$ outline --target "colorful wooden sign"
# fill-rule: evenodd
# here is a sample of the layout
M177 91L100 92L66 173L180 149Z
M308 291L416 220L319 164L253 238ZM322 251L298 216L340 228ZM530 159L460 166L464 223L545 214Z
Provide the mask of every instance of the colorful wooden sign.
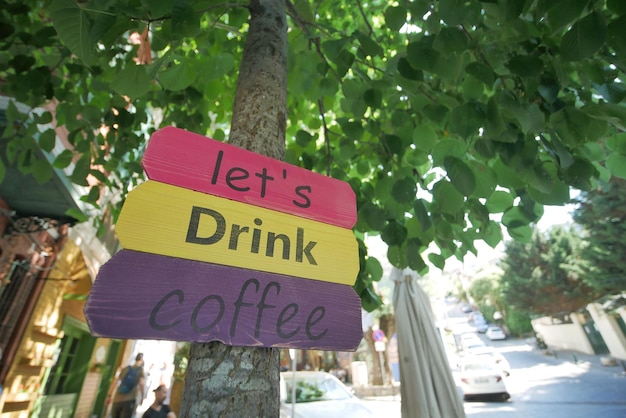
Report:
M329 177L193 133L172 127L165 127L152 135L142 160L142 164L149 178L161 182L295 215L346 228L352 228L356 221L356 200L355 195L349 184Z
M116 232L123 248L157 254L270 272L292 276L350 285L354 284L359 267L357 242L351 230L279 212L274 211L149 180L130 192L116 225Z
M301 279L275 274L126 250L122 250L101 267L85 307L85 314L92 334L96 336L133 339L158 339L197 342L219 341L233 346L253 346L352 351L356 349L362 337L360 300L351 286Z

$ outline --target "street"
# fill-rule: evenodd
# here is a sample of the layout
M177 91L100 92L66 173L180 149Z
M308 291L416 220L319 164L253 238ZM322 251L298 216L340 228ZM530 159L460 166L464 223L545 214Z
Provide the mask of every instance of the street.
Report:
M509 360L513 372L505 381L512 399L507 402L463 402L467 417L484 418L527 418L586 418L591 417L614 418L626 418L626 377L621 367L602 367L574 357L557 357L549 356L529 345L523 339L489 342ZM377 415L391 418L400 417L400 395L384 397L363 399ZM453 365L453 373L456 381L458 371Z

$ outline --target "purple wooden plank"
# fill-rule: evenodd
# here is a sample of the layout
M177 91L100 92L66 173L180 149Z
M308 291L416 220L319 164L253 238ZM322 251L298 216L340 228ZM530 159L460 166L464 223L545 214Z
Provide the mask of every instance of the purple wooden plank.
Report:
M132 339L156 339L197 342L219 341L232 346L256 346L347 351L355 351L362 337L360 300L351 286L306 279L126 250L122 250L101 267L87 301L84 312L93 336Z

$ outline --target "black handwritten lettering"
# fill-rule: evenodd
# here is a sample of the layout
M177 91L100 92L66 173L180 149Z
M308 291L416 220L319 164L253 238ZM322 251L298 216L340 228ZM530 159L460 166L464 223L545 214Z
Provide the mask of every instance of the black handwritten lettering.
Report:
M302 208L307 208L311 206L311 201L308 195L304 194L304 192L308 192L309 194L313 191L312 190L311 186L298 186L295 190L296 195L304 199L304 202L299 201L295 200L292 201L294 205L295 205Z
M193 206L186 238L186 242L207 245L213 244L221 240L225 233L226 222L223 216L218 212L212 209L195 206ZM197 236L200 222L200 217L202 214L212 216L216 223L216 230L211 236L202 238Z
M187 232L186 242L192 244L209 245L217 243L226 236L227 221L222 214L209 208L193 206ZM249 251L253 254L259 254L263 245L265 245L265 256L274 258L276 241L280 241L282 245L282 252L281 256L283 260L292 260L291 247L292 240L288 234L269 231L265 232L260 228L263 224L261 218L255 218L254 223L257 227L252 228L252 232L249 242ZM316 240L305 242L305 229L298 227L296 230L294 260L300 263L307 262L312 265L318 265L313 254L313 250L317 244ZM237 251L242 240L249 236L250 227L232 223L228 240L228 249ZM199 228L203 216L210 216L215 222L215 231L205 237L198 237Z
M260 187L258 187L258 193L261 198L265 198L269 192L269 184L276 180L274 176L270 175L268 168L264 166L260 171L252 173L243 167L233 166L228 168L224 167L226 174L223 179L224 183L232 190L243 193L257 190L253 181L252 183L252 174L256 177L260 179ZM312 193L312 185L299 185L295 188L294 192L296 196L292 201L293 204L301 208L309 208L311 204L310 194ZM224 151L220 150L217 154L211 178L211 184L216 185L220 180L220 174L224 160ZM288 174L287 169L282 169L280 173L283 180L287 180Z
M283 332L282 327L285 324L295 317L298 313L299 307L296 303L290 303L282 310L278 317L276 327L276 331L278 336L285 339L291 338L299 332L300 327L296 327L293 331L289 332ZM286 316L284 315L289 315L284 319L282 319ZM287 311L291 311L290 313Z
M191 317L191 325L194 331L201 333L206 332L210 330L216 325L220 322L224 314L225 306L223 299L217 295L209 295L201 300L197 305L194 310ZM211 300L215 300L219 305L219 309L218 313L213 321L208 325L204 327L200 327L197 320L200 312L204 305Z
M158 323L156 317L159 311L167 301L167 300L173 296L178 296L179 305L183 302L184 298L184 294L182 290L176 289L164 296L155 306L152 310L149 319L149 323L150 327L156 330L166 330L174 327L180 323L180 320L175 321L170 323L166 325L162 325Z
M312 331L312 327L322 320L325 314L325 308L321 306L318 306L312 310L307 319L305 332L308 338L312 340L317 340L322 338L328 331L328 329L323 329L325 330L315 336Z

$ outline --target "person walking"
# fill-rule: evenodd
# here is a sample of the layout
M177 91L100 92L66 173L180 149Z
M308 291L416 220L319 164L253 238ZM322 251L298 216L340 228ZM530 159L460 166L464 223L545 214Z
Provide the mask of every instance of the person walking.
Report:
M112 405L111 414L112 418L132 418L135 413L137 400L139 397L139 404L143 403L145 386L145 376L143 368L144 362L142 352L136 355L134 364L123 369L118 375L118 379L112 386L112 391L107 398L107 403L112 401Z
M176 414L170 409L169 405L164 403L167 396L167 389L165 385L161 384L154 390L155 396L154 402L150 406L144 413L142 418L176 418Z

